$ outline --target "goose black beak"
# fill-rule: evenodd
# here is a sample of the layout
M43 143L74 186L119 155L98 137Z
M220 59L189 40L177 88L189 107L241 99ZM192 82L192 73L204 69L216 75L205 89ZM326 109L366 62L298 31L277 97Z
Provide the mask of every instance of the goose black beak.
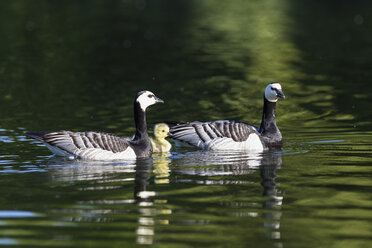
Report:
M155 102L158 103L163 103L165 102L161 99L155 96Z
M283 98L284 100L285 96L284 93L280 90L276 90L277 97Z

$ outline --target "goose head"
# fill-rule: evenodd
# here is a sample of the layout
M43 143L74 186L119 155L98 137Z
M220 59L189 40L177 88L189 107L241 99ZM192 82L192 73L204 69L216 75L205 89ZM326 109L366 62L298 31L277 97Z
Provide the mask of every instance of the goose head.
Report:
M264 95L266 99L270 102L278 102L276 101L280 98L285 98L285 96L282 90L281 84L273 82L268 85L265 90L265 95Z
M135 102L139 104L142 110L145 111L147 107L148 107L157 103L164 103L164 101L159 98L153 93L150 91L141 91L137 93L135 100Z
M163 139L167 137L169 132L169 126L167 124L163 123L158 123L160 124L156 124L154 128L154 134L157 139Z

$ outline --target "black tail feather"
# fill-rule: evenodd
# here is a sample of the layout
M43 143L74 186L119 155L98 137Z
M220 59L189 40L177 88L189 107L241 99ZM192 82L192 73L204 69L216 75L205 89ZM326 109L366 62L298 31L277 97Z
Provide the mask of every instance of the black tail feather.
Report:
M42 141L43 141L43 139L44 135L48 133L48 132L32 131L27 131L29 132L25 132L24 134L29 137L32 138Z

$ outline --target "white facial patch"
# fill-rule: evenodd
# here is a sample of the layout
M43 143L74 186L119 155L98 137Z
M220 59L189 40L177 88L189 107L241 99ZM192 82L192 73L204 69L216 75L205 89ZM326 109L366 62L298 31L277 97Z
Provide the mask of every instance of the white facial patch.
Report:
M140 95L136 100L140 105L142 110L145 111L147 107L156 103L156 99L154 94L153 93L149 91L146 91Z
M272 82L271 87L275 89L282 90L282 88L280 84L278 83L273 83Z
M278 99L276 91L274 89L280 90L282 89L280 84L278 83L272 83L267 86L265 90L265 97L268 101L273 102L277 102Z

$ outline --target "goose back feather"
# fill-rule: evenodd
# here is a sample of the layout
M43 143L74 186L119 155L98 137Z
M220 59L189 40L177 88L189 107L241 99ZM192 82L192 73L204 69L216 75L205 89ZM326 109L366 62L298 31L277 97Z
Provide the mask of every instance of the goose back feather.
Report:
M257 129L247 123L237 121L219 120L220 121L206 122L197 122L199 121L183 123L169 123L170 127L170 137L175 140L180 141L189 145L198 147L198 148L206 150L261 150L263 149ZM178 142L178 145L183 144Z

